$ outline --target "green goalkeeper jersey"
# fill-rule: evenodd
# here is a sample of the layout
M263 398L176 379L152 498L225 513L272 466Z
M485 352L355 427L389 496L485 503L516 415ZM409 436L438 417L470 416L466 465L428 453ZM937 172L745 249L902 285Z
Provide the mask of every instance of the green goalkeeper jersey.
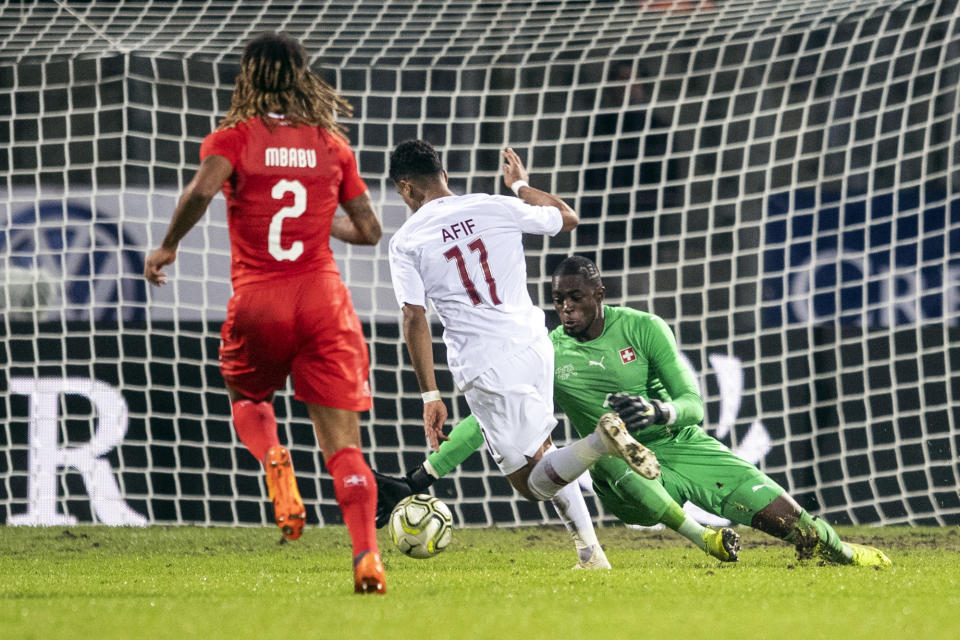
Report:
M703 418L703 404L690 368L681 360L674 335L664 320L652 314L624 307L613 307L604 305L605 322L602 334L593 340L580 342L566 335L561 325L550 333L555 352L554 396L556 402L582 438L592 432L601 416L610 411L607 401L609 395L621 392L672 403L676 410L676 420L670 425L652 425L634 435L641 442L650 442L670 436L682 427L700 423Z

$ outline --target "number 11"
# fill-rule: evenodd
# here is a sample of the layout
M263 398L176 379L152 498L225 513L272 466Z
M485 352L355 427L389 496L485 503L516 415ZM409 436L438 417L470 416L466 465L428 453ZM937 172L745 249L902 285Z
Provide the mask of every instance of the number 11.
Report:
M457 266L461 281L470 298L473 305L477 306L483 302L468 274L464 256L459 246L454 246L443 254L448 261L456 260ZM497 305L503 304L496 293L496 283L489 267L487 250L482 238L478 238L467 245L470 250L479 254L480 262L489 291L492 304Z

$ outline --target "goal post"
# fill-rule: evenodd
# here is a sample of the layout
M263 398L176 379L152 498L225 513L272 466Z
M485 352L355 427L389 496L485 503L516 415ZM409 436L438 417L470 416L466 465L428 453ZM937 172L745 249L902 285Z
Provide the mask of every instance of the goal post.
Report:
M552 270L567 254L587 255L602 269L609 302L656 312L672 326L705 398L705 429L788 488L803 506L835 523L960 525L960 163L960 12L955 1L760 0L666 3L596 0L541 2L293 2L284 3L172 2L164 5L23 3L0 6L0 193L1 388L0 523L73 522L259 525L273 521L261 470L235 437L217 362L219 329L230 293L228 238L222 197L184 241L167 287L149 289L142 280L143 254L160 242L177 198L198 165L199 143L227 110L241 47L256 30L284 30L302 40L326 78L355 106L348 133L384 226L379 247L333 246L371 348L372 411L362 419L363 447L374 469L405 473L426 455L419 390L406 354L387 265L386 242L408 216L387 175L388 152L403 139L425 137L440 149L454 190L508 193L499 175L501 148L513 146L531 169L531 184L555 192L577 209L582 223L571 235L526 239L529 292L556 326L548 292ZM463 525L555 522L551 507L521 500L482 450L435 487ZM282 441L289 445L311 525L341 522L305 409L285 390L275 400ZM442 363L437 374L454 423L469 411ZM562 444L575 435L563 420L554 437ZM603 521L613 520L592 497L589 505Z

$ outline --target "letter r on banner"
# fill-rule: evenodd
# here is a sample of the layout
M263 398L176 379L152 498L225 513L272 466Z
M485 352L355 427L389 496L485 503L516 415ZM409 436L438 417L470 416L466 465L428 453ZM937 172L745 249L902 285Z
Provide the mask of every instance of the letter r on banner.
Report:
M8 517L7 525L45 526L76 524L76 517L57 512L58 471L62 467L70 467L80 472L97 519L106 525L146 526L146 518L129 507L123 499L108 461L102 457L117 446L125 437L127 429L127 405L121 394L112 386L101 381L83 378L32 378L10 377L10 393L29 396L28 504L26 513ZM98 417L97 425L89 442L76 447L58 446L58 407L60 394L84 395L94 405Z

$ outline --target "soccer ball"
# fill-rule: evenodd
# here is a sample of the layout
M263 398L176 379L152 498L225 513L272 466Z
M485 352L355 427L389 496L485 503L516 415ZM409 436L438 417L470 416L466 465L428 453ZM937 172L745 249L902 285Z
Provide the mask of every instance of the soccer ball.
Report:
M452 514L448 506L440 500L427 494L417 494L406 497L397 504L390 515L389 528L393 541L399 550L410 557L421 559L430 558L443 551L451 543L452 533Z

